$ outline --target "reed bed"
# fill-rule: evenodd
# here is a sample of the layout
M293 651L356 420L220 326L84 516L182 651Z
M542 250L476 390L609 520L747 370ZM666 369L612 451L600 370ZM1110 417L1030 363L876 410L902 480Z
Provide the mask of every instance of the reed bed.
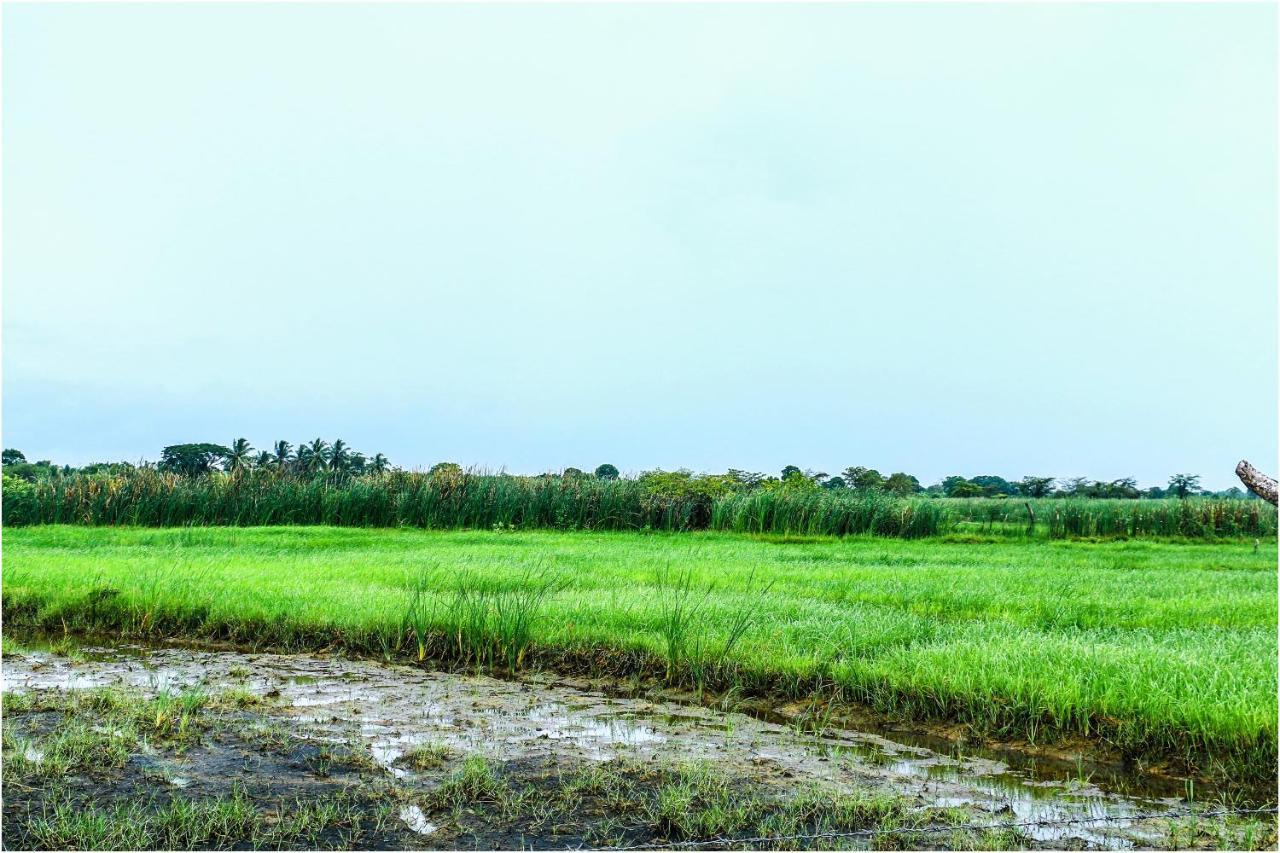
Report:
M1002 536L1131 538L1152 537L1268 537L1276 534L1276 510L1261 501L1194 498L1184 500L1010 499L963 500L837 491L788 492L759 490L713 494L694 491L675 496L656 493L637 480L600 480L588 477L529 477L468 473L441 475L403 471L376 476L299 478L264 472L187 477L145 469L125 474L71 476L30 483L10 477L4 478L4 524L11 526L42 524L120 525L152 527L310 525L444 529L654 530L662 531L717 530L761 534L846 536L865 535L910 539L965 533Z

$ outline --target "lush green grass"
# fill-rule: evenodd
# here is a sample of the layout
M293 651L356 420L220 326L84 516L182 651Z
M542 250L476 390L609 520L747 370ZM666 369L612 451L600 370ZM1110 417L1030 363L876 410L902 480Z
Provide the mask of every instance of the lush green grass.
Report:
M5 530L4 611L7 626L193 636L309 648L338 643L359 651L504 664L548 663L606 672L643 672L697 685L802 696L819 690L866 702L892 715L965 720L984 728L1028 737L1081 732L1136 751L1230 760L1263 776L1273 775L1276 752L1276 544L1040 541L973 543L946 540L752 538L720 533L437 532L309 527L146 529L45 526Z
M352 796L340 793L320 802L282 803L278 813L265 813L258 810L242 790L229 795L199 800L178 799L121 801L107 807L65 799L50 799L43 803L41 811L21 821L14 832L29 849L62 850L312 849L326 834L356 836L370 824L376 829L392 822L390 810L385 806L365 814Z
M144 469L117 475L73 475L30 483L11 476L4 477L3 504L5 525L62 524L165 526L208 525L256 526L285 524L444 529L699 530L838 536L867 534L913 539L963 532L1018 538L1119 537L1179 537L1202 538L1270 536L1276 533L1276 510L1262 501L1198 498L1182 500L1008 499L958 500L843 490L734 490L721 478L683 479L664 484L633 480L604 481L589 477L523 477L464 473L436 474L398 472L377 476L319 476L310 480L266 471L186 477Z

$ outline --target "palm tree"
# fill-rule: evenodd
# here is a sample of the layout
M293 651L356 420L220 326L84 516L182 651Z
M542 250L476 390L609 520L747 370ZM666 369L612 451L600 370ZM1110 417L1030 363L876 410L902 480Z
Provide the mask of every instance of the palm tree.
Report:
M227 471L232 472L240 471L247 466L250 460L250 454L253 449L245 438L238 438L233 441L225 458L225 466Z
M362 453L357 451L350 454L349 470L357 474L362 474L366 471L367 465L367 457Z
M313 464L313 454L309 445L304 442L299 444L294 462L298 474L307 474L312 470Z
M328 457L328 464L330 469L337 472L341 472L345 471L350 462L350 453L346 444L342 439L336 439L331 448Z
M276 467L283 471L287 468L292 458L292 446L288 441L280 440L274 444L274 454L273 461Z
M389 465L387 457L381 453L377 453L369 463L369 467L370 471L376 474L382 474L388 469Z
M266 451L261 451L257 456L254 462L255 467L260 468L266 468L273 464L274 458L270 452Z
M328 443L318 437L305 446L307 453L308 464L306 469L310 470L320 470L325 467L327 452L329 447ZM300 445L299 453L301 457L302 452L302 448Z

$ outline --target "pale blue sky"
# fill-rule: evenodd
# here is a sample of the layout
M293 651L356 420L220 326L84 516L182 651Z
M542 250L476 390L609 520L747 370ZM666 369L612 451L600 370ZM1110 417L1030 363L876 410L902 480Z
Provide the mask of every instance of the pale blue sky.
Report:
M154 458L165 443L338 437L409 467L447 460L527 472L612 462L624 470L874 466L934 481L947 474L1135 476L1146 485L1187 470L1222 489L1240 456L1277 470L1276 11L1272 5L689 6L30 6L4 5L4 445L62 462Z

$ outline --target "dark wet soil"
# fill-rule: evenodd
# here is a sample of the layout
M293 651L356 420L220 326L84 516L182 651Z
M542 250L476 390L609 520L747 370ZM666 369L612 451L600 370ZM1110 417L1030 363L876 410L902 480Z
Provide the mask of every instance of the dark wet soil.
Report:
M152 743L146 732L128 728L118 716L62 705L60 697L31 693L34 708L11 707L5 718L8 757L19 753L36 767L53 757L41 749L69 728L86 723L95 731L128 739L129 757L121 766L98 765L92 760L55 779L35 779L18 772L6 773L3 849L45 848L48 836L38 823L57 823L59 810L109 812L115 806L142 803L155 812L177 804L236 800L250 804L264 831L301 807L340 803L333 817L290 836L258 837L252 828L225 838L212 831L192 837L192 847L313 849L322 848L401 849L570 849L605 846L654 845L695 837L662 815L664 792L685 790L690 785L675 766L613 760L592 766L544 757L477 763L450 751L426 773L400 770L390 775L366 753L333 743L302 726L281 727L285 708L273 707L247 712L198 711L192 725L201 733L178 744ZM786 769L773 766L752 777L732 778L720 794L738 803L753 802L763 817L786 808L786 785L767 787L766 777L791 778ZM926 818L881 836L933 849L944 822ZM814 818L796 828L807 833L829 830L831 825ZM843 846L863 846L856 837ZM812 846L802 839L787 846ZM866 827L883 829L868 817ZM706 775L713 790L718 778ZM415 766L398 758L394 765Z
M796 723L804 709L720 711L667 698L622 696L597 684L540 676L514 681L319 655L276 655L174 648L82 649L72 657L33 651L5 655L2 669L5 693L4 846L13 850L59 836L48 828L68 813L144 802L157 811L170 802L238 802L256 816L230 836L188 839L194 847L559 848L658 844L689 839L843 831L868 833L845 838L791 839L786 847L1044 847L1058 849L1163 846L1170 821L1133 817L1177 814L1187 803L1172 795L1126 795L1078 765L1004 761L995 755L935 751L916 739L824 725L817 734ZM127 740L127 759L120 766L85 764L51 778L40 767L58 759L46 746L72 724ZM147 713L126 710L159 696L199 697L181 735L155 736ZM93 710L74 698L106 689L118 697L108 710ZM954 831L952 826L1024 825L1000 832Z
M42 846L40 837L30 831L34 821L55 819L58 811L110 810L120 805L144 803L157 810L173 803L214 801L237 796L250 802L268 824L296 803L330 801L366 787L381 775L369 759L348 748L264 732L278 730L279 721L259 712L200 713L200 736L183 745L158 742L118 724L112 716L86 713L83 709L18 711L7 709L4 722L6 751L3 848L12 850ZM127 742L128 760L118 768L92 760L50 778L33 778L13 769L11 745L19 744L18 753L37 766L52 759L46 745L70 726L87 722L92 730L107 731ZM296 838L297 846L347 846L352 840L365 847L406 847L403 826L351 835L337 820L309 836ZM352 799L356 812L377 808L377 798L368 796Z

